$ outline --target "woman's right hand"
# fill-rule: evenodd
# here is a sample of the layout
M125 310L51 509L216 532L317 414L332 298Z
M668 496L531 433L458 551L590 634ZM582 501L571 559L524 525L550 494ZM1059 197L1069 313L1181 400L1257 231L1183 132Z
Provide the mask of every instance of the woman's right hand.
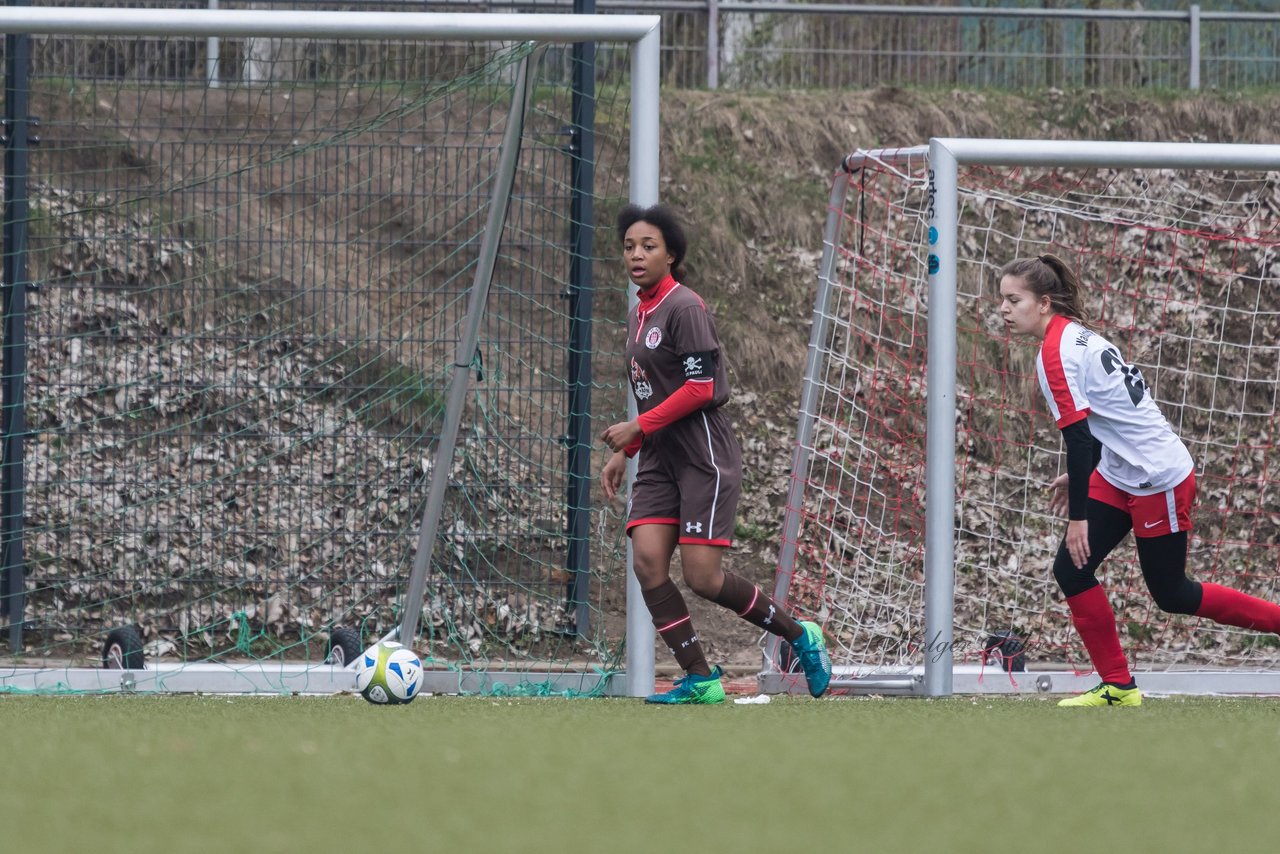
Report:
M1064 473L1055 478L1046 488L1051 491L1049 506L1050 514L1067 516L1068 508L1068 475Z
M604 493L607 499L613 501L619 492L625 476L627 461L625 453L619 451L612 454L602 470L601 481Z

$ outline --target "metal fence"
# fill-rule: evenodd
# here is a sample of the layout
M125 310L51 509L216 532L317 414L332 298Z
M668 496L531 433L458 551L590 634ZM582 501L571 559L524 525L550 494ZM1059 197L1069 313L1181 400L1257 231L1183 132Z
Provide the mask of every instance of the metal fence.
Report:
M749 0L696 0L684 2L598 0L602 13L640 7L664 14L664 81L673 86L748 89L868 87L882 85L1025 89L1052 86L1219 89L1272 85L1280 81L1280 11L1206 11L1197 3L1183 9L1057 9L945 4L753 2ZM528 11L565 7L566 0L511 3Z
M1197 4L1181 9L1061 9L897 4L754 2L747 0L594 0L596 13L652 12L663 15L663 84L683 88L783 89L891 86L954 86L1001 89L1031 89L1047 87L1201 88L1232 89L1280 84L1280 11L1210 11ZM75 46L76 56L40 56L44 68L61 65L83 74L86 61L107 76L191 79L204 76L210 83L253 78L262 44L176 39L152 39L133 47L131 56L105 42ZM319 0L117 0L90 4L65 0L37 0L33 5L163 6L168 8L309 9L422 12L493 11L534 13L574 11L574 0L348 0L342 3ZM599 60L611 61L606 49Z

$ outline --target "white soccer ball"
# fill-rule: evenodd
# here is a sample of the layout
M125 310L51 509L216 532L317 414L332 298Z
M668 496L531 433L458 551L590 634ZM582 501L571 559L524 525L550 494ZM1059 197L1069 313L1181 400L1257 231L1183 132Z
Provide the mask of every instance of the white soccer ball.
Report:
M359 658L356 680L357 691L370 703L381 705L407 704L417 696L423 680L422 663L413 651L395 641L381 641L363 652Z

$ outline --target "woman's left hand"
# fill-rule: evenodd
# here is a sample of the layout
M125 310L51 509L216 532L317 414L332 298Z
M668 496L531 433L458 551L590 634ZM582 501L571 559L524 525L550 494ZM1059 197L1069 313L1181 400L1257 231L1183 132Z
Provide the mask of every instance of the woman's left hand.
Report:
M613 451L621 451L643 436L643 432L639 425L638 419L614 424L602 432L600 439Z

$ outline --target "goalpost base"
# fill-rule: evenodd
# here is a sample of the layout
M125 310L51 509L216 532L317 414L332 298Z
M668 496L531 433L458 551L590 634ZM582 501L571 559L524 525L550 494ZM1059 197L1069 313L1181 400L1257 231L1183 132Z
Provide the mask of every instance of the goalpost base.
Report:
M952 669L953 695L1038 694L1078 694L1098 685L1098 676L1093 673L1079 673L1072 670L1037 670L1009 673L993 666L959 665ZM1168 671L1133 672L1144 694L1152 696L1187 695L1235 696L1280 696L1280 671L1241 671L1182 670ZM926 696L923 667L888 672L836 667L828 690L834 695ZM770 672L758 675L759 690L766 694L807 694L803 674Z
M324 664L251 662L181 664L162 662L136 670L65 666L36 668L12 667L0 669L0 694L153 694L300 695L319 696L355 692L355 671ZM425 669L421 692L435 694L477 694L489 696L626 696L625 674L504 670L473 671Z

